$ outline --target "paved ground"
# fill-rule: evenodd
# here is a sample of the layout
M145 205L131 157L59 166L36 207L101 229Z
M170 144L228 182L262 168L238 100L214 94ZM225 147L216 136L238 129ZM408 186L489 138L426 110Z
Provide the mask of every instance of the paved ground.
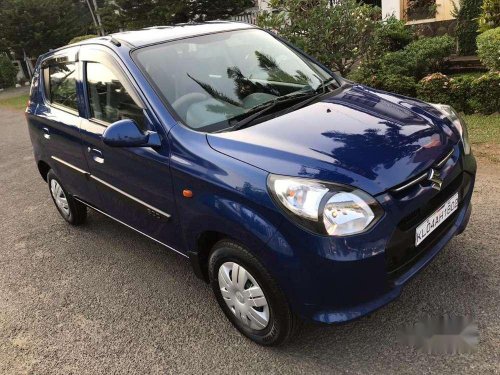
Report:
M400 299L369 317L350 324L337 327L306 325L295 341L285 348L269 349L258 347L242 337L233 329L218 308L208 287L194 277L186 260L99 214L90 213L87 226L76 228L66 225L54 208L47 189L36 171L23 114L0 109L0 374L34 373L38 374L71 373L206 373L211 370L217 373L331 373L374 374L408 373L427 374L500 373L500 203L500 164L480 164L478 182L474 198L475 209L469 228L462 236L455 238L427 269L408 285ZM396 341L400 326L418 321L424 314L472 314L480 326L480 345L477 353L457 356L429 356L403 346Z

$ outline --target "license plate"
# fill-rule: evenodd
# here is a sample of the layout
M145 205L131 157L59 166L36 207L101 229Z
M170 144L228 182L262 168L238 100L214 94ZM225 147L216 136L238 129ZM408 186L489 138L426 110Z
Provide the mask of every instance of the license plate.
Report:
M417 246L427 237L440 225L451 215L457 210L458 206L458 199L459 197L458 192L453 196L416 228L415 239L415 246Z

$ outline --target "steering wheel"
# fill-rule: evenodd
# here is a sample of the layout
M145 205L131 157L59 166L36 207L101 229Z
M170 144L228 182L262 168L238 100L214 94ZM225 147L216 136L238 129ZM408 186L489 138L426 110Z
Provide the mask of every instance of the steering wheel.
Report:
M171 104L174 109L179 115L182 119L186 119L188 110L190 106L198 102L208 99L208 95L203 93L193 92L194 93L189 93L182 96L177 99Z

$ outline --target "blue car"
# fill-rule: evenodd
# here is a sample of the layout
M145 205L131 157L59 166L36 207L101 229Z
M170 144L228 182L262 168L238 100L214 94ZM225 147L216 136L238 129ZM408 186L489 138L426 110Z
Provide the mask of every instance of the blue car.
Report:
M210 284L223 313L242 334L261 345L278 345L290 338L302 320L333 324L342 323L369 314L397 297L408 280L425 267L450 240L465 229L469 219L476 168L464 122L450 106L427 103L359 85L346 80L274 34L246 24L225 22L209 22L152 28L100 37L54 50L38 58L26 114L37 166L62 217L73 226L84 223L89 208L101 213L188 258L196 275Z

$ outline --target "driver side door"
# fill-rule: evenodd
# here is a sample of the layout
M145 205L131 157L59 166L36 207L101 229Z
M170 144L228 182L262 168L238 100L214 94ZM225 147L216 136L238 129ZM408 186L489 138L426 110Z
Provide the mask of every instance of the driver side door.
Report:
M132 84L125 69L115 57L97 47L83 47L80 54L84 99L87 113L81 124L81 134L84 152L89 166L91 179L100 193L102 206L98 208L106 214L119 221L175 250L181 248L181 239L178 235L174 196L170 170L169 145L162 128L155 116L146 106L144 100ZM102 140L102 134L110 124L126 118L134 120L141 131L157 131L162 139L160 147L113 147L105 145Z

